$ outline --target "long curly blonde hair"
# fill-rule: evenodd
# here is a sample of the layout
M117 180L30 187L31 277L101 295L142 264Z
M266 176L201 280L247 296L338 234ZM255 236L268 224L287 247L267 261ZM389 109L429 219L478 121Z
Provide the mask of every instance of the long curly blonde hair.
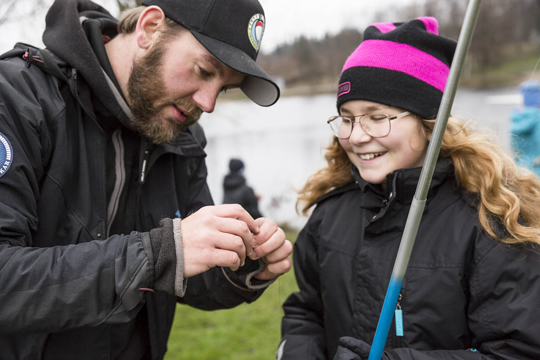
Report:
M448 122L442 143L439 159L450 157L453 161L456 181L461 191L473 194L478 200L478 214L481 225L488 235L505 243L533 243L540 244L540 182L533 172L519 167L510 155L500 146L491 140L487 134L471 130L458 120L451 117ZM298 191L299 195L297 205L303 215L307 215L310 208L318 198L330 191L352 182L351 163L346 153L341 146L338 139L334 138L325 155L328 165L311 176L304 187ZM427 135L432 133L435 120L420 120ZM495 229L495 222L504 225L508 236L500 238Z

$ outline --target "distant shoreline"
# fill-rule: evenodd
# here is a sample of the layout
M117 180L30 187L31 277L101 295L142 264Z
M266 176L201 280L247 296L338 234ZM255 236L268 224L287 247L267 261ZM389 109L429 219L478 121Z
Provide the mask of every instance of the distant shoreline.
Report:
M501 74L501 72L487 72L489 73L470 75L465 78L462 76L459 87L464 89L475 90L486 90L502 88L518 87L520 83L531 78L531 74L522 73L518 74L511 72ZM336 83L304 84L287 87L281 91L281 97L298 96L311 96L323 94L335 94L337 87L337 80ZM220 95L219 101L225 101L246 100L245 95L239 89L235 89ZM540 69L538 69L532 78L540 81Z

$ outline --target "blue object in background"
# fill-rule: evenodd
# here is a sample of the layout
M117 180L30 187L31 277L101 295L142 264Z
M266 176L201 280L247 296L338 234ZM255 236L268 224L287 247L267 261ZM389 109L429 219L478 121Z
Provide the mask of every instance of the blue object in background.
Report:
M511 124L512 144L515 154L517 163L521 166L531 169L536 175L540 177L540 108L529 107L519 110L513 110L511 114Z
M524 82L520 84L520 89L524 99L524 107L540 107L540 82L536 80L530 80Z
M517 163L521 166L532 170L536 175L540 177L540 82L536 80L529 80L520 84L520 89L523 96L523 100L524 108L512 110L511 115L511 140Z

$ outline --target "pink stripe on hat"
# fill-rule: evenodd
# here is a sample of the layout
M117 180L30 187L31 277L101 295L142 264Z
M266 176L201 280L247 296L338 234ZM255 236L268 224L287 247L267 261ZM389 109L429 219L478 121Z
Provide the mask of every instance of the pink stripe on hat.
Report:
M423 22L427 31L436 35L439 35L438 28L438 22L436 18L432 17L421 17L417 19Z
M405 73L427 83L443 92L449 72L449 67L438 59L410 45L383 40L366 40L349 56L343 68L342 73L349 68L360 66L381 68Z
M392 23L377 23L370 25L375 27L382 33L386 33L396 29L396 26Z

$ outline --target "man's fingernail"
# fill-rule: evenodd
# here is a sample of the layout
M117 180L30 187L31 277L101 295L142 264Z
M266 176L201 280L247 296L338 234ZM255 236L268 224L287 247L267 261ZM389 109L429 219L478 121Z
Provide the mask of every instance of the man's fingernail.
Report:
M258 243L256 239L254 237L252 240L252 246L254 246L254 247L258 245Z

